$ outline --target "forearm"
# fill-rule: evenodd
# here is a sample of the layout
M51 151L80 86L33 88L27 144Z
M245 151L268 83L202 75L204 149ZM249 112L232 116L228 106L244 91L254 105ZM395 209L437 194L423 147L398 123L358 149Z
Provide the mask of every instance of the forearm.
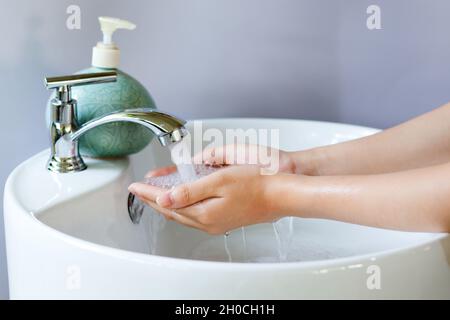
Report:
M397 126L371 136L351 141L304 151L290 153L298 173L313 175L337 175L360 174L373 174L400 171L443 163L450 161L450 103L437 109Z
M450 164L395 173L365 176L324 176L314 177L295 175L279 175L268 177L271 181L267 193L269 200L270 210L283 216L292 215L308 218L317 218L330 219L377 227L413 231L450 232Z

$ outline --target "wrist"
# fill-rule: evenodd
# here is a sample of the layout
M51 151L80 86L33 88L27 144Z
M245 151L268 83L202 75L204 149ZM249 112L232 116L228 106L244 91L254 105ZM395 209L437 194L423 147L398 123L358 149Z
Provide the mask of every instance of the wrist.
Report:
M303 175L287 174L280 173L282 174L263 176L263 190L264 205L268 216L268 220L276 220L286 216L300 216L305 217L309 216L310 206L314 192L311 192L312 182L313 177Z
M320 175L321 170L320 169L320 165L323 161L322 160L325 156L324 152L323 152L322 148L312 148L314 149L303 150L305 151L289 152L288 156L290 159L292 169L293 167L292 173L296 174L300 174L310 176L315 176Z
M284 175L282 172L281 174L269 175L263 175L262 178L263 183L262 184L262 190L261 194L263 198L263 203L265 210L264 210L267 216L266 221L272 221L276 220L280 218L279 213L280 205L278 196L282 192L280 182L280 176Z

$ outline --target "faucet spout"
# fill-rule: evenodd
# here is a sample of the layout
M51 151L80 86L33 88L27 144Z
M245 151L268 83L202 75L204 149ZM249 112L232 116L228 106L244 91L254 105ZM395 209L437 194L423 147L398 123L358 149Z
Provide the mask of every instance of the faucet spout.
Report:
M179 141L188 133L184 127L185 121L163 112L147 108L143 108L141 109L130 109L118 112L114 112L88 122L79 127L76 131L70 134L70 140L74 141L84 134L88 131L94 128L104 124L116 122L129 122L136 123L145 127L155 134L163 146L167 146L171 144Z

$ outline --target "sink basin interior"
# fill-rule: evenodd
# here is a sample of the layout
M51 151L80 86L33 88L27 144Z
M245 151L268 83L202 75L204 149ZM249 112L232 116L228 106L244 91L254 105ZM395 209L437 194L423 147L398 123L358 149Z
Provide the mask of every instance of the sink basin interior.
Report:
M417 245L434 239L437 235L422 233L407 233L366 227L331 221L294 218L290 227L290 218L286 218L275 224L264 224L233 230L228 237L220 236L211 236L197 230L185 227L173 222L167 222L161 217L147 208L140 223L136 225L131 222L127 210L127 184L141 179L147 170L170 163L168 151L159 145L158 141L153 141L145 150L129 159L128 163L118 166L120 171L111 182L97 188L32 211L35 217L48 226L70 236L98 244L135 252L195 260L246 262L309 261L332 259L371 254ZM374 133L374 130L352 126L301 121L252 119L242 119L233 121L209 120L204 122L202 126L222 129L234 127L239 128L280 128L280 148L287 150L296 150L348 140ZM192 124L188 127L192 132Z
M402 232L373 228L328 220L292 218L292 236L289 235L289 218L285 218L275 224L261 224L233 230L228 236L212 236L200 231L183 226L171 221L167 221L159 215L147 208L139 225L131 224L125 210L118 210L111 215L111 211L103 215L91 212L85 206L74 206L73 211L65 209L61 215L61 208L53 208L45 213L37 216L44 223L67 234L95 243L121 249L169 257L209 261L238 262L288 262L325 260L372 254L415 246L436 238L435 234ZM67 219L71 214L80 215L69 223ZM98 218L93 221L93 216Z

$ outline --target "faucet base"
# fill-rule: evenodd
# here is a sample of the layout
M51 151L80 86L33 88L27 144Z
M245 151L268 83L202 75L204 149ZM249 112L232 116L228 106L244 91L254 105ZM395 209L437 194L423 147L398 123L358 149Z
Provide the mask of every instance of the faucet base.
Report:
M60 157L52 156L48 162L47 167L48 170L54 172L58 173L77 172L85 170L87 166L84 162L80 156L62 158Z

